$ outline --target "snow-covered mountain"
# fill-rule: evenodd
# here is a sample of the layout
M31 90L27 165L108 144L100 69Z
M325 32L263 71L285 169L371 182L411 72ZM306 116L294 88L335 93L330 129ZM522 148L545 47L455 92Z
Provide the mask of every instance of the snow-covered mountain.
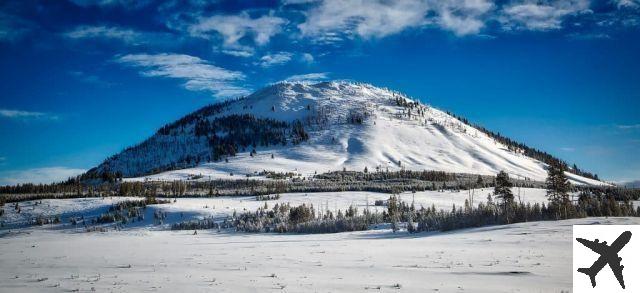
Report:
M397 170L402 168L414 170L437 170L481 174L494 174L503 170L514 176L543 181L546 177L545 163L524 155L524 150L504 145L487 134L442 111L409 98L397 92L360 83L335 81L312 84L284 82L269 86L247 97L205 107L161 129L149 139L110 158L88 173L96 175L117 173L127 177L141 177L155 179L184 179L199 175L206 179L255 174L262 171L293 172L305 175L340 170ZM602 182L568 173L571 180L578 183L597 184Z

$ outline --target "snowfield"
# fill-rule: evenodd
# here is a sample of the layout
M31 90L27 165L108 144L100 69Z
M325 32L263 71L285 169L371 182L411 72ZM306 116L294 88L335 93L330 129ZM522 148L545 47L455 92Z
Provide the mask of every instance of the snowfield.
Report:
M202 180L242 178L262 171L293 172L305 177L315 174L346 169L360 171L366 167L370 170L433 170L462 173L494 175L503 170L517 178L543 181L547 174L544 163L526 156L519 150L511 150L482 132L431 106L419 103L412 108L399 106L397 100L409 103L415 101L400 93L366 84L346 82L324 82L316 84L294 83L280 83L270 86L247 97L233 102L221 112L208 115L200 118L208 121L217 118L235 114L250 114L259 118L268 118L286 122L302 121L309 136L309 140L299 144L257 146L257 155L250 156L250 147L225 161L202 163L196 167L164 172L152 175L131 178L127 180L187 180L197 176ZM194 136L195 122L180 127L180 132L169 135L156 134L144 143L144 149L126 150L99 167L113 172L120 171L127 177L159 165L169 164L182 154L206 156L211 153L205 138ZM599 185L606 183L570 174L569 178L573 183ZM362 124L349 122L354 115L364 116Z
M207 217L224 218L236 212L253 211L266 203L271 207L277 203L312 204L317 208L334 210L357 206L360 213L365 207L381 212L387 208L372 205L375 200L386 200L391 195L371 192L325 192L321 193L285 193L278 200L258 201L253 197L181 198L166 204L147 206L144 220L131 223L117 230L110 228L108 232L86 232L82 225L74 226L67 221L71 217L93 218L106 211L110 205L125 200L136 200L141 198L100 198L56 199L20 202L20 214L9 204L5 205L5 214L0 218L5 224L0 233L0 292L137 292L144 291L167 292L397 292L558 292L571 290L572 224L640 224L640 218L593 218L558 221L534 222L451 231L410 234L405 231L393 233L387 224L381 224L368 231L327 234L280 234L272 233L252 234L221 230L173 231L167 230L172 223ZM449 209L454 205L461 208L470 191L450 192L425 191L400 193L401 200L420 206ZM513 188L516 199L531 203L546 203L545 189ZM25 224L39 215L50 216L62 215L62 224L35 226ZM492 188L474 190L474 205L485 202ZM162 224L154 223L152 214L157 211L163 211L168 216Z
M277 203L289 203L294 206L305 204L314 206L317 212L330 210L336 213L339 208L343 212L351 206L357 207L360 214L368 207L371 211L381 213L386 210L386 206L374 206L376 200L388 200L391 195L386 193L366 192L321 192L317 193L283 193L278 200L260 201L253 196L248 196L201 198L178 198L168 204L151 205L146 208L144 221L128 225L123 229L137 229L143 227L150 229L168 229L172 223L212 217L221 220L231 216L234 212L239 213L247 211L254 211L266 204L271 208ZM142 198L126 197L107 197L103 198L53 199L19 202L20 214L13 208L13 204L6 204L5 213L0 219L5 224L6 228L12 228L25 226L39 216L52 217L59 215L64 225L54 227L59 228L70 228L79 231L84 229L84 225L72 226L69 222L70 217L83 217L88 220L92 219L107 211L112 204L126 200L142 200ZM418 208L422 207L429 208L433 206L437 209L451 210L454 204L458 209L464 207L464 201L470 199L470 191L425 191L416 193L406 192L399 194L399 199L408 203L413 203ZM516 200L531 203L547 203L546 190L530 188L514 188ZM473 190L473 203L476 207L480 202L486 202L488 194L493 192L493 188L486 188ZM160 210L168 216L161 226L153 222L153 213Z
M15 204L6 204L4 208L5 212L3 216L0 217L0 221L7 227L19 227L24 226L34 219L39 216L46 217L51 217L60 216L63 221L70 217L82 215L90 216L93 215L98 215L107 211L109 207L118 202L129 200L139 200L142 198L128 197L106 197L102 198L89 198L67 199L48 199L19 202L20 213L14 207Z
M386 229L358 232L315 235L220 233L213 231L200 231L196 236L190 231L157 231L141 230L101 233L77 233L35 229L27 229L0 238L0 292L139 292L143 291L166 292L424 292L570 292L572 285L572 224L640 224L640 219L620 218L590 218L586 219L526 223L469 229L443 233L395 234Z

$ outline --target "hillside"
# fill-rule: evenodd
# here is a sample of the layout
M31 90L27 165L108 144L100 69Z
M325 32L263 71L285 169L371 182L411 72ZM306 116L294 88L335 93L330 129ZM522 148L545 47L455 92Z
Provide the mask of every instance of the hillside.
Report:
M105 160L102 164L88 172L89 177L139 177L162 180L198 178L210 179L244 175L258 175L261 171L294 172L304 176L338 170L397 170L402 168L414 170L434 170L491 175L503 170L517 177L543 181L546 177L545 163L540 160L556 160L548 154L523 148L521 144L514 144L483 129L475 128L447 113L409 98L400 93L366 84L345 82L324 82L319 84L280 83L267 87L249 96L205 107L175 122L163 127L149 139ZM601 184L599 181L568 173L574 183ZM526 154L542 154L537 160Z

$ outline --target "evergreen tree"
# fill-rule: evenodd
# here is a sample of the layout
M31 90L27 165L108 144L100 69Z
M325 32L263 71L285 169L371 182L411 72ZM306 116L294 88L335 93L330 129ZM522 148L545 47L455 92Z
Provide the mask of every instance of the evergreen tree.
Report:
M514 196L511 190L512 184L509 179L509 175L505 172L501 170L496 177L496 182L494 190L494 193L496 197L501 199L504 206L512 205L514 201Z
M548 176L546 180L547 197L551 203L564 212L564 217L567 218L567 208L570 204L569 193L571 186L568 180L565 175L565 166L561 164L550 164L548 170Z

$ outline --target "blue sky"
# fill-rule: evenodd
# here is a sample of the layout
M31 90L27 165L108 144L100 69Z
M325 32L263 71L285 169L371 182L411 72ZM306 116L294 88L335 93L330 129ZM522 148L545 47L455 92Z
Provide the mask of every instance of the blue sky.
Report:
M45 182L65 178L97 165L101 160L153 134L160 126L211 102L250 93L270 83L286 79L316 80L351 79L398 90L434 106L454 112L488 128L548 152L608 180L623 181L640 178L640 0L589 1L585 0L540 1L434 0L381 1L375 0L201 1L63 0L59 1L2 1L0 10L0 185L29 181Z

